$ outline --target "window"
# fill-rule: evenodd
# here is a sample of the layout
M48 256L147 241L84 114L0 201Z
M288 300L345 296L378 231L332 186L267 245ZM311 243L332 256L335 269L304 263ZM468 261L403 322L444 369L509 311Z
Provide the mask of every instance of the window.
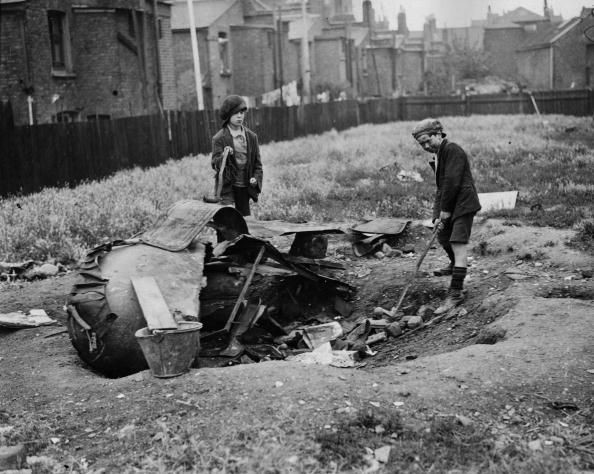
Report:
M49 30L52 65L53 72L70 72L72 68L70 57L70 49L68 29L66 14L60 11L48 11L48 22Z
M229 55L229 43L227 33L223 32L218 32L218 41L220 61L220 75L229 75L231 72L230 68Z
M64 110L66 111L61 111L55 114L54 118L53 116L55 122L65 123L69 123L77 121L79 114L80 113L74 110Z

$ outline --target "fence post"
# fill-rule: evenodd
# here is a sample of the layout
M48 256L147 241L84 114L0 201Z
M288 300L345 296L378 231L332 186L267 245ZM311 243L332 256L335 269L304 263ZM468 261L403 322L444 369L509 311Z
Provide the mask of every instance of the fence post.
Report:
M404 96L400 96L398 99L398 120L403 121L407 120L407 98Z
M588 109L587 113L590 115L594 115L594 92L590 87L588 90L587 88L588 98Z

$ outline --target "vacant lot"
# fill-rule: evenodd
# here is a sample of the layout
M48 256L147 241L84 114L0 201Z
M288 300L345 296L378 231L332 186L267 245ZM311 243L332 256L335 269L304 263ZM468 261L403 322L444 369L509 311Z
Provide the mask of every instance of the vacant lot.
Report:
M197 370L170 380L155 379L147 371L120 379L107 379L85 368L60 326L0 332L0 445L25 444L28 468L35 472L235 472L239 473L388 472L446 472L539 473L582 472L594 469L594 351L592 346L594 305L592 236L593 165L591 120L568 117L515 117L443 118L449 136L469 149L479 192L519 189L521 201L514 211L479 218L476 226L465 310L412 335L379 343L363 368L344 369L282 361ZM431 176L424 163L428 156L415 147L409 134L410 122L355 129L263 147L266 187L256 217L355 223L365 215L427 218L433 188ZM159 212L180 198L200 198L211 190L212 178L205 156L170 163L156 169L126 171L100 183L92 183L70 190L54 190L1 202L3 259L56 259L70 265L86 248L103 240L129 236L154 221ZM352 319L370 316L374 306L390 307L409 280L415 258L357 259L350 252L349 237L332 237L329 257L348 267L340 276L358 288ZM63 324L65 317L62 307L76 275L72 272L49 280L1 283L0 306L2 312L42 307ZM436 306L448 282L424 273L411 289L407 304ZM416 221L403 242L420 250L429 234ZM398 180L400 170L420 172L423 182ZM441 251L430 250L423 269L440 264ZM390 455L381 459L379 448Z

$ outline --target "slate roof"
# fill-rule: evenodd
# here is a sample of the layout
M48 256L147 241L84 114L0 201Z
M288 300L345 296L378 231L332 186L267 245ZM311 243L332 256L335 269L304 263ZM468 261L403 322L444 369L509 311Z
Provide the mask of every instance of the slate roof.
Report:
M580 23L580 18L577 17L556 25L549 25L543 28L539 31L531 35L517 47L517 51L524 51L544 48L548 47L573 28Z

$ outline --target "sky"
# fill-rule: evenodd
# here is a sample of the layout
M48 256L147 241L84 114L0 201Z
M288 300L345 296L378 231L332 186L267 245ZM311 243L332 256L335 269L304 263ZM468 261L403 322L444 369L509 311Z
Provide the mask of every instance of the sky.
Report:
M535 13L542 15L543 11L544 0L371 0L377 16L385 15L390 22L391 28L396 28L396 19L401 5L405 11L409 30L422 30L425 18L434 13L438 27L448 27L469 26L472 19L485 19L488 7L490 4L492 12L501 14L505 11L510 11L521 6ZM553 9L554 14L561 16L566 20L579 15L583 7L594 8L594 2L590 0L548 0L548 6ZM363 2L353 0L354 6ZM354 14L358 16L356 9Z

